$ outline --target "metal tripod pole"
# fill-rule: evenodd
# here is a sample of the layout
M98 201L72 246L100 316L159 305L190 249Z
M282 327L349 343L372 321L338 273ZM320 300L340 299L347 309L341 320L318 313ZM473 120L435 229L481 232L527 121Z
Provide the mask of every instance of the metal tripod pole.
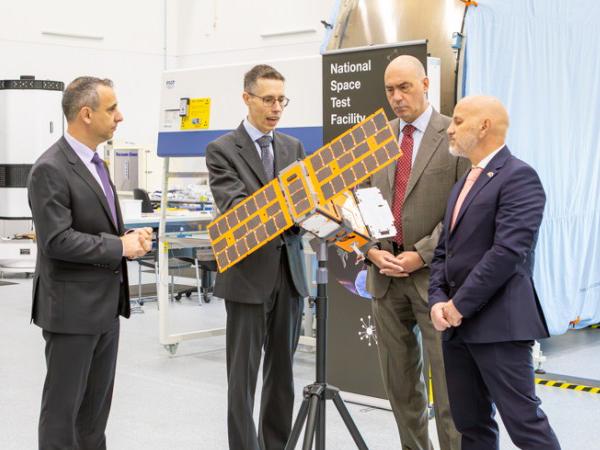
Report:
M317 283L316 311L317 319L316 354L316 382L304 387L304 398L285 449L286 450L294 450L302 428L306 420L305 433L302 450L312 450L314 438L316 434L315 450L325 450L326 424L326 401L329 399L333 401L355 443L360 450L368 450L365 443L339 394L339 389L327 384L326 361L327 333L327 286L328 278L327 261L328 257L327 250L327 244L326 240L321 240L317 252L318 266L316 279Z
M327 330L327 315L328 311L327 294L328 272L327 266L328 252L326 241L321 240L317 254L318 266L316 279L317 285L316 310L317 317L316 376L316 383L326 386L327 378L326 370ZM317 436L316 450L325 450L326 412L326 397L323 392L319 397Z

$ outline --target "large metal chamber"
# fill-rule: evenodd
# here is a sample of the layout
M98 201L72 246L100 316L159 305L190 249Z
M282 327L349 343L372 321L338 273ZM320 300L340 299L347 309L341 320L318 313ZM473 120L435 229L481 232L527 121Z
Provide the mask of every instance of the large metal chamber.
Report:
M459 0L342 0L340 5L332 34L326 48L327 51L331 50L426 39L428 43L428 51L431 56L441 58L441 112L450 116L454 107L457 51L452 48L452 34L460 31L465 7L464 3Z

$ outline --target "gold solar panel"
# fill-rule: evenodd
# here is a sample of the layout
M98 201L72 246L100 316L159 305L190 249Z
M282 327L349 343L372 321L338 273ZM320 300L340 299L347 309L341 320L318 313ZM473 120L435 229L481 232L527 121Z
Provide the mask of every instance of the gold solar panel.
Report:
M274 180L244 200L209 224L207 228L213 249L219 269L222 272L282 233L294 224L288 210L287 204L278 179Z
M339 136L326 146L318 150L304 161L309 176L315 189L319 203L323 204L345 191L355 187L365 180L374 172L392 163L401 155L401 151L383 110L383 108Z
M384 112L381 108L375 113L342 134L310 156L287 167L275 179L216 219L208 225L208 232L220 273L226 270L297 223L309 217L320 208L326 210L335 197L357 186L374 173L392 163L402 155L397 140Z
M304 218L314 210L316 206L314 195L310 187L309 180L306 175L306 170L303 162L298 162L289 166L279 174L279 179L287 200L293 220L297 223Z

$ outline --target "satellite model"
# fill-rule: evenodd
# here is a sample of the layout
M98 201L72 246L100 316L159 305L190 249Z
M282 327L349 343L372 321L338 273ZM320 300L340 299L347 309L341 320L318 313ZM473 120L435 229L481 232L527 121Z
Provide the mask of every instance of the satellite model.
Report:
M402 152L384 111L380 109L303 160L295 162L280 172L276 178L211 222L207 228L219 271L223 272L296 224L318 237L333 242L346 251L358 251L359 247L372 240L396 235L391 210L376 187L351 191L373 174L402 157Z

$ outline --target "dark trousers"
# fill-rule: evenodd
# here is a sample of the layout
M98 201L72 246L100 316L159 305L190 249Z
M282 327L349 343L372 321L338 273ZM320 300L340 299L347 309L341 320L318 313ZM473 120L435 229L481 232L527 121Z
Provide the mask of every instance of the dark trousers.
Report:
M415 288L413 281L409 278L392 278L386 297L373 299L372 307L378 338L378 349L381 371L385 389L392 408L400 436L402 448L409 450L430 450L434 448L429 436L428 425L426 384L423 379L423 369L422 346L428 358L431 368L437 433L441 450L460 450L460 438L452 420L447 391L441 344L441 333L435 330L431 321L428 305ZM419 342L419 330L421 335L421 342Z
M494 419L496 406L513 443L519 448L526 450L559 450L560 446L545 414L540 407L541 402L535 393L534 372L531 352L533 341L523 341L477 344L472 344L452 340L443 342L443 348L451 410L457 429L462 435L462 450L493 450L499 448L498 425Z
M275 287L274 291L267 302L263 304L248 304L226 301L227 318L226 333L226 348L228 387L228 434L230 450L270 450L283 449L289 436L291 429L294 398L294 390L292 364L299 338L303 305L303 300L297 293L292 283L287 266L287 258L283 255ZM263 380L259 419L259 430L258 437L253 418L254 400L259 367L263 348L264 349Z
M115 318L113 326L107 332L97 335L79 335L52 333L44 330L43 335L46 342L45 352L47 368L47 373L43 390L39 429L39 450L95 450L106 449L105 430L111 405L119 338L119 319Z

